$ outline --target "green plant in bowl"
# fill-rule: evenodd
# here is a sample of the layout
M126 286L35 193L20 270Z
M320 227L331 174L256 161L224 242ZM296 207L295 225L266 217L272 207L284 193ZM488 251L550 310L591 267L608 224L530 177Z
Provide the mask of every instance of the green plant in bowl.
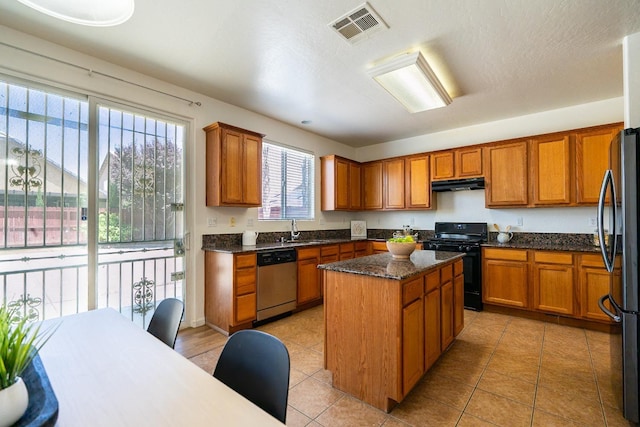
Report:
M46 342L53 332L51 329L47 333L40 334L40 324L32 323L25 317L19 317L16 309L10 309L3 305L0 308L0 390L8 388L16 382L20 376L36 355L39 350Z

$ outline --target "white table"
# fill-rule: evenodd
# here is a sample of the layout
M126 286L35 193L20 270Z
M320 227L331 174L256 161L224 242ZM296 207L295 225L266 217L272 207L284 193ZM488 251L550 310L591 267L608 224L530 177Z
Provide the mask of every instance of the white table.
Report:
M136 426L283 426L279 421L183 357L112 309L102 309L47 321L44 326L60 322L60 326L41 350L40 355L59 403L58 425L62 427L73 426Z

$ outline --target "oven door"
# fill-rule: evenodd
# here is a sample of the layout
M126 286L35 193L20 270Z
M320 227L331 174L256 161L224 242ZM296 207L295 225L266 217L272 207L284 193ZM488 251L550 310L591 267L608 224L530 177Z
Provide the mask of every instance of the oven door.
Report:
M464 252L463 262L464 284L464 307L468 309L479 311L483 310L482 295L481 255L481 251L480 247L472 248L468 251L461 251L458 244L446 244L439 242L428 241L424 243L424 249L453 252Z

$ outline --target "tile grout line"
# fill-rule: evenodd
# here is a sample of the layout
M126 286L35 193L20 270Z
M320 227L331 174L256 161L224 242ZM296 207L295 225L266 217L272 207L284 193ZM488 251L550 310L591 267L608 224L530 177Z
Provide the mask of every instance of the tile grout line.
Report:
M544 350L546 334L547 330L547 325L543 323L543 329L541 345L540 347L538 361L538 370L535 383L534 390L534 396L532 406L531 427L533 427L534 420L536 407L536 403L538 391L538 387L540 380L542 369L542 362L544 354Z
M593 377L596 384L596 388L598 393L598 399L600 403L600 406L605 427L608 426L608 423L604 406L604 403L602 398L602 394L600 389L600 385L593 361L593 356L591 347L591 343L587 334L585 330L583 330L585 337L586 342L589 355L589 360Z
M488 358L480 375L478 379L473 387L473 390L463 409L459 418L456 423L456 427L459 424L474 394L478 388L478 386L492 358L495 353L498 346L504 335L509 324L510 324L512 320L510 317L508 321L505 325L499 338L496 342L492 351ZM479 419L490 423L495 425L495 423L478 416L468 414L469 416L473 416ZM474 321L477 317L477 314L473 319Z

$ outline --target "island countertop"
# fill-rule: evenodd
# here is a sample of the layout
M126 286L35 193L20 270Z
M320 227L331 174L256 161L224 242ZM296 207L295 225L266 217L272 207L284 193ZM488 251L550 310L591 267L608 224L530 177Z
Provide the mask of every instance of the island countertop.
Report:
M459 258L463 257L464 253L458 253L441 251L421 250L416 250L411 255L409 259L394 259L390 253L384 253L325 264L318 265L318 268L324 270L356 274L398 280L403 280L420 274L428 270L435 268Z

